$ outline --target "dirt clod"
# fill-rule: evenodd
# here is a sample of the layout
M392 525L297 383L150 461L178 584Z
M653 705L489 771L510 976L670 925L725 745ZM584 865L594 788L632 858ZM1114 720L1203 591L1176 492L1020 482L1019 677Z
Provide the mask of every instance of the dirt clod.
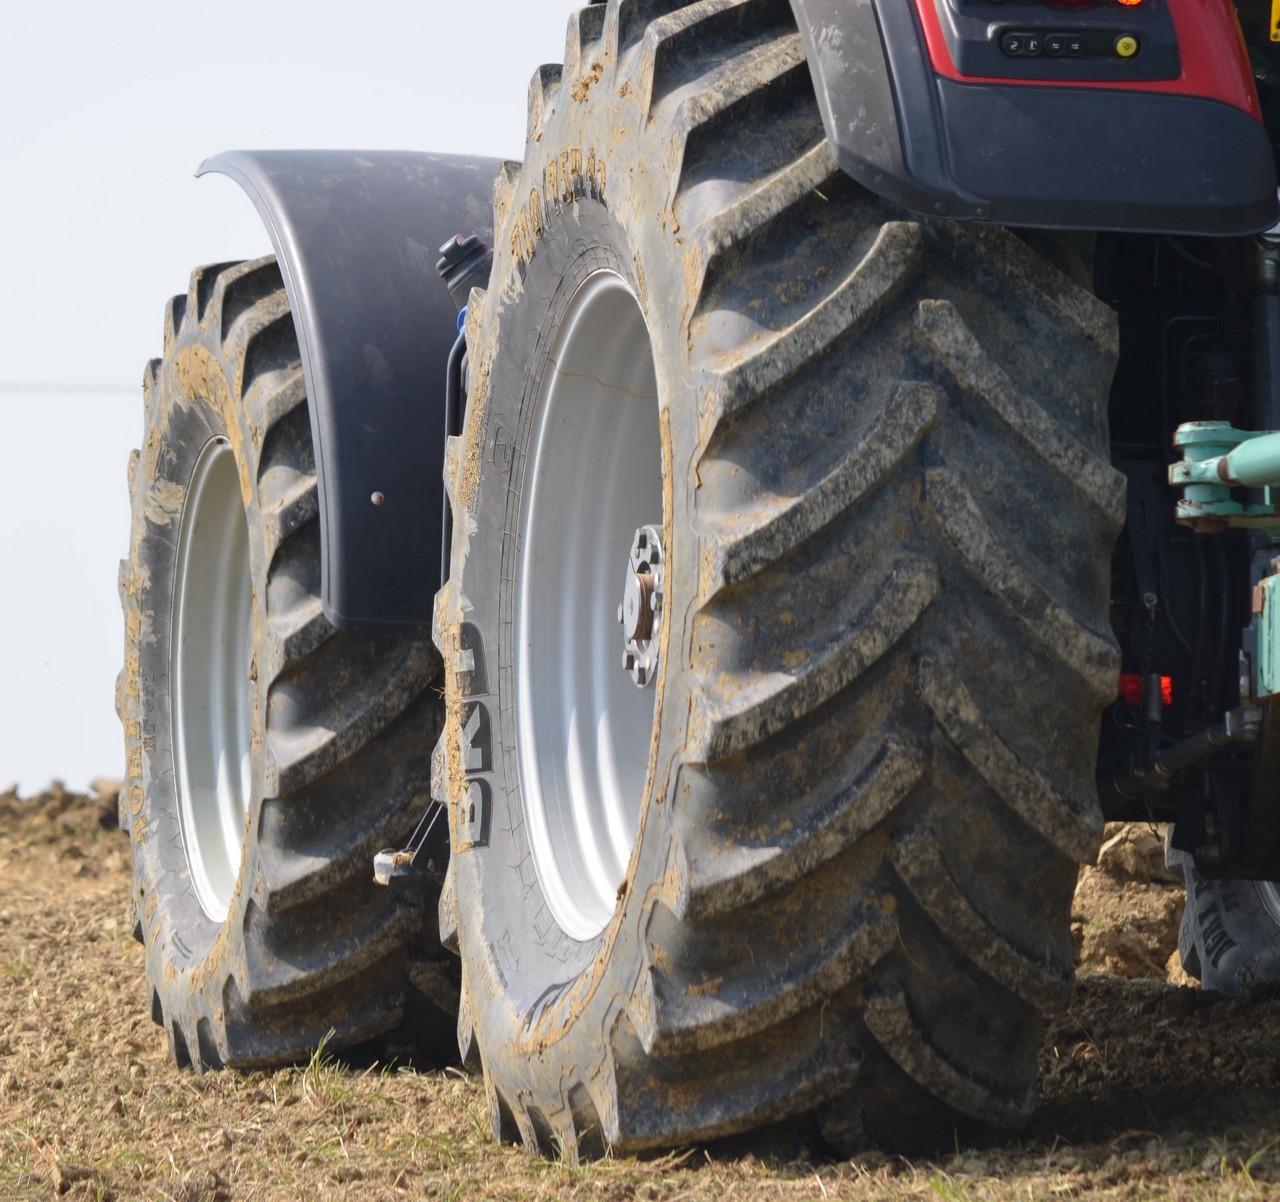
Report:
M1130 824L1109 824L1096 864L1081 869L1073 910L1072 933L1079 970L1082 974L1104 972L1127 978L1161 978L1178 985L1190 983L1177 958L1178 929L1182 913L1184 892L1179 874L1164 865L1164 829Z
M100 822L104 792L83 798L56 787L34 799L0 793L0 1198L7 1202L58 1199L282 1202L286 1199L496 1198L529 1199L898 1199L1265 1199L1280 1191L1280 1147L1273 1120L1280 1102L1280 993L1264 990L1229 999L1170 981L1165 968L1175 947L1181 889L1163 864L1162 833L1140 827L1110 828L1098 865L1082 870L1073 919L1082 965L1072 1005L1048 1027L1040 1062L1041 1106L1019 1142L953 1150L932 1160L908 1161L876 1151L833 1163L820 1147L797 1140L775 1155L749 1139L640 1160L609 1160L571 1168L536 1160L492 1141L482 1085L455 1072L424 1075L329 1060L271 1072L194 1075L171 1066L163 1037L148 1018L142 952L130 935L127 838Z

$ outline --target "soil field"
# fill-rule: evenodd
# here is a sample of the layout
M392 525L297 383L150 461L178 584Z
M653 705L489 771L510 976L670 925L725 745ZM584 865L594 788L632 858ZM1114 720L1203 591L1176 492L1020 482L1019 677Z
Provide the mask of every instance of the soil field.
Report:
M195 1075L175 1069L148 1013L141 949L131 936L127 904L129 848L114 823L115 799L107 785L96 798L53 791L31 799L0 793L0 1199L168 1199L191 1202L291 1199L644 1199L961 1199L1124 1198L1220 1199L1280 1197L1280 997L1266 992L1229 1000L1188 987L1172 966L1181 893L1163 867L1158 833L1135 828L1111 833L1098 865L1082 873L1074 926L1082 968L1071 1007L1047 1031L1041 1062L1041 1106L1018 1141L912 1161L873 1152L835 1162L797 1131L675 1151L664 1157L573 1166L533 1159L490 1138L482 1086L456 1070L421 1072L353 1065L320 1054L308 1065L268 1073Z

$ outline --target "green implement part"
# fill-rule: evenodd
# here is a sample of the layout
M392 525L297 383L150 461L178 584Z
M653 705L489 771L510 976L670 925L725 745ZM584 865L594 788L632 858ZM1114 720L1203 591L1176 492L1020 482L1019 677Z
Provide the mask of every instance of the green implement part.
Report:
M1176 520L1202 533L1214 533L1232 527L1280 528L1280 512L1273 501L1271 490L1280 486L1280 431L1241 431L1224 422L1194 422L1181 424L1174 434L1174 446L1182 449L1183 460L1169 466L1169 484L1185 488L1184 498L1176 505ZM1246 504L1232 499L1230 490L1235 487L1264 489L1263 504Z
M1263 579L1258 586L1261 604L1258 622L1257 660L1255 674L1255 695L1260 699L1280 694L1280 576L1272 575Z

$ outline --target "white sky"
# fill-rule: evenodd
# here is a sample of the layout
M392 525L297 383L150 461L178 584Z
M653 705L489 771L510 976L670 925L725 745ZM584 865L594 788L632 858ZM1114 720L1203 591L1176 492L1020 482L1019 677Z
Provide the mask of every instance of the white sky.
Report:
M217 2L45 0L5 6L0 54L0 789L15 781L25 796L56 778L81 789L95 776L120 776L124 760L113 698L123 638L116 588L117 563L127 546L126 458L140 438L142 364L160 351L163 304L198 263L253 256L271 249L251 203L223 177L192 178L203 157L230 148L351 146L521 157L527 83L538 64L562 59L565 22L575 0L366 0L359 4L314 0L222 0Z

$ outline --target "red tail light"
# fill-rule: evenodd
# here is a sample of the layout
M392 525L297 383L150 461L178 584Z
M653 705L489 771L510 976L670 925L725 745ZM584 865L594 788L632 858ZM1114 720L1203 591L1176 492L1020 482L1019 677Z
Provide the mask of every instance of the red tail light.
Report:
M1142 705L1143 693L1143 676L1139 674L1122 674L1119 679L1118 696L1127 704L1136 707ZM1161 675L1160 682L1162 704L1167 706L1173 703L1172 677Z

